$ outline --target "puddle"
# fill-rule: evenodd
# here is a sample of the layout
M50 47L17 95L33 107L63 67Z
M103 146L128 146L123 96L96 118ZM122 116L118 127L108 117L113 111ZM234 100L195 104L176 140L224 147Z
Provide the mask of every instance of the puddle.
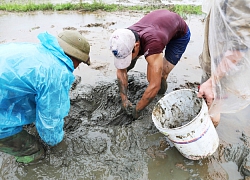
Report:
M224 179L243 178L243 174L231 175L232 168L236 172L235 165L246 173L248 169L242 166L248 163L249 145L249 135L250 131L248 126L249 108L239 113L223 115L217 130L220 138L220 146L214 155L206 159L195 161L184 158L156 128L152 122L151 113L155 104L163 96L157 96L154 100L145 110L139 120L133 121L131 117L127 116L121 111L115 70L112 56L108 49L108 40L111 33L117 28L127 27L141 18L144 13L127 12L105 13L106 12L82 13L67 11L69 12L50 12L12 13L0 12L0 43L24 41L29 42L39 42L36 38L38 33L46 31L54 35L66 28L74 28L79 31L89 40L91 47L91 56L92 66L81 65L74 73L77 77L70 95L71 99L71 108L69 116L65 118L65 136L63 142L57 146L47 149L47 157L37 164L31 165L17 164L12 156L0 153L0 179L79 179L116 180L175 179L179 180L194 179ZM198 56L201 51L203 39L203 27L202 16L190 16L187 20L192 33L191 41L184 55L169 77L167 94L177 89L186 88L197 89L200 79L201 72L198 62ZM129 73L129 98L134 99L134 102L138 101L147 84L146 75L146 63L144 59L140 58L134 70ZM36 134L32 126L27 129Z

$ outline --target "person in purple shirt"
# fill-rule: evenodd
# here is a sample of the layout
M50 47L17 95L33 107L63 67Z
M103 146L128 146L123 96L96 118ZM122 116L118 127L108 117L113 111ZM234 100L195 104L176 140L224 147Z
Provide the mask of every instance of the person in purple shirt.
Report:
M152 101L157 94L164 94L167 89L167 84L166 80L169 74L178 62L186 49L190 39L190 33L189 28L183 19L176 13L165 10L156 10L146 15L141 19L130 27L122 29L118 29L113 32L109 40L110 45L110 49L114 56L114 64L117 69L117 76L121 99L123 108L136 119L140 116L141 111ZM149 84L137 105L134 105L128 100L127 93L128 80L127 76L127 72L134 67L138 58L143 55L148 63L147 68L147 77Z

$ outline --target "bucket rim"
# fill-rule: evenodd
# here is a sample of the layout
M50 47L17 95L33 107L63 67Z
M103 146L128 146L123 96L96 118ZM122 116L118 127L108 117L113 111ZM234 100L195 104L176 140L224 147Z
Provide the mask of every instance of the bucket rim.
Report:
M202 102L202 104L201 108L199 112L192 120L185 124L181 126L174 128L170 128L160 127L156 124L155 120L156 121L154 117L156 117L153 114L153 112L155 108L156 104L154 107L152 113L152 119L154 123L154 124L157 128L158 130L162 129L163 130L178 130L189 125L197 119L197 117L202 113L200 112L204 112L202 110L207 107L207 105L204 99L205 98L200 98ZM197 94L198 92L194 90L190 89L178 89L180 90L176 90L171 92L160 99L157 103L165 97L171 94L173 94L173 92L180 91L191 91Z

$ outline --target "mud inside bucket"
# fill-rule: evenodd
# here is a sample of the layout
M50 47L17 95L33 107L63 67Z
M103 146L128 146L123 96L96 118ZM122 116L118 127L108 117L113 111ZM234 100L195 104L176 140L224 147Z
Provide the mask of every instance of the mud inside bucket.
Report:
M182 90L178 91L174 91L173 93L167 95L160 100L155 106L153 112L154 119L156 119L157 120L155 125L158 127L163 128L168 128L170 129L179 127L183 126L187 124L195 118L199 113L201 109L202 105L202 99L198 98L195 92L190 90Z
M152 113L152 118L155 125L160 132L167 136L168 139L172 141L176 148L186 157L190 159L197 160L208 156L214 153L217 148L219 143L219 139L216 131L208 114L208 109L204 99L198 98L196 92L192 90L188 89L182 89L170 93L161 98L155 106Z

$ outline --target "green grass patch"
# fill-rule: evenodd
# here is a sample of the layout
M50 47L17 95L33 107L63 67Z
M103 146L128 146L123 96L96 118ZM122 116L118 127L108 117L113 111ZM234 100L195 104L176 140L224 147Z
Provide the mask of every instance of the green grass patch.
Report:
M24 1L18 0L14 1L10 3L6 3L5 0L0 0L0 10L11 12L18 12L39 11L45 11L49 10L56 11L73 10L84 11L89 11L91 12L99 10L110 12L121 11L140 11L149 12L153 10L160 9L167 9L169 10L177 13L184 17L188 14L202 14L201 7L202 6L186 5L148 5L140 6L142 5L131 6L127 6L116 4L106 4L104 3L100 0L94 0L93 3L84 3L83 4L81 0L77 4L67 3L63 4L41 3L35 3L34 1L30 0L22 0Z
M186 14L200 14L198 15L202 14L201 6L184 5L173 5L175 6L170 7L172 6L169 7L170 10L179 14L182 16Z
M44 4L38 4L30 3L24 4L10 3L6 4L8 3L4 4L0 4L0 10L2 10L12 12L20 12L37 11L43 11L50 10L54 9L54 5L50 3Z

